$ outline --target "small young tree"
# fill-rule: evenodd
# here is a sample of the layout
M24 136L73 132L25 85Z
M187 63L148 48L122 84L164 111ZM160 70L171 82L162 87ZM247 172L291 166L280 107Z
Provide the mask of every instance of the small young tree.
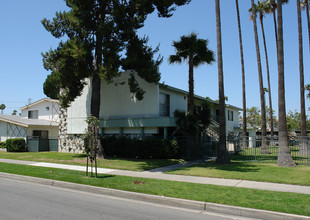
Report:
M87 155L86 175L87 176L88 176L88 172L89 162L90 160L91 170L91 177L93 177L93 164L95 167L95 176L97 179L97 161L98 149L101 149L100 145L99 134L99 119L93 116L90 116L86 121L88 125L87 132L86 130L85 147L85 151ZM99 154L101 153L100 151Z

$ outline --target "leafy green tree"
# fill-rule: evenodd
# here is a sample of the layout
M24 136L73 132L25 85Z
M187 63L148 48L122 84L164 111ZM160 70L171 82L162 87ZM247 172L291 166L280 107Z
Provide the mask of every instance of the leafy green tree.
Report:
M294 162L290 153L289 142L288 144L287 125L286 118L285 97L284 74L284 63L283 40L283 28L282 5L282 0L278 0L277 9L278 29L277 27L278 33L278 48L277 52L278 74L278 114L279 120L278 124L279 140L279 149L278 158L277 162L278 166L284 166L288 167L297 166Z
M169 55L169 60L170 64L175 63L180 63L186 61L189 66L189 77L188 82L189 86L188 105L188 112L193 114L194 110L194 67L198 67L200 65L206 63L211 64L214 60L214 56L213 51L209 50L207 46L209 41L197 38L197 34L193 33L186 36L181 36L180 41L173 41L173 46L176 52L174 55Z
M301 113L297 112L297 110L294 111L294 112L290 110L287 114L286 118L287 122L287 130L290 132L292 132L296 130L300 130L301 118Z
M247 108L247 122L250 127L256 128L258 128L256 129L261 128L261 117L260 112L261 112L259 108L257 107L250 107L252 108Z
M7 107L6 106L5 104L1 104L0 106L1 114L3 114L3 110Z
M229 156L228 153L226 146L226 127L225 106L224 84L223 67L222 45L221 26L220 6L220 2L219 0L215 0L215 6L216 22L217 44L217 52L218 72L219 94L219 138L218 153L216 163L221 164L229 164L230 162Z
M44 85L44 92L50 97L57 98L60 88L64 89L63 105L67 107L74 98L80 94L85 84L84 78L91 77L92 90L91 99L91 115L99 118L100 104L100 93L101 79L112 81L114 77L119 75L120 70L136 70L138 74L149 81L157 83L160 77L157 68L161 60L154 61L153 56L156 51L147 46L145 38L140 39L137 35L136 31L143 26L148 14L152 13L156 9L160 17L170 17L177 6L181 6L190 2L190 0L173 0L169 1L161 0L147 0L143 1L129 0L109 0L105 1L93 0L66 0L67 6L71 9L67 12L57 12L56 17L51 20L43 19L42 23L46 29L56 38L64 38L67 42L61 42L58 48L43 54L44 67L51 72ZM144 62L140 62L140 67L135 66L141 56L143 54ZM138 92L141 96L140 88L136 88ZM135 55L128 57L130 53ZM127 53L127 57L122 56ZM133 91L132 85L129 84Z
M17 115L17 110L13 110L12 115Z
M261 113L262 121L261 125L262 139L262 153L264 154L269 153L269 151L266 144L266 121L265 102L265 98L263 82L262 71L261 63L260 50L258 36L257 30L256 15L257 11L254 2L254 0L251 0L251 4L252 6L250 10L249 10L252 14L251 13L251 18L253 21L254 32L256 51L257 63L258 69L259 83L260 93Z

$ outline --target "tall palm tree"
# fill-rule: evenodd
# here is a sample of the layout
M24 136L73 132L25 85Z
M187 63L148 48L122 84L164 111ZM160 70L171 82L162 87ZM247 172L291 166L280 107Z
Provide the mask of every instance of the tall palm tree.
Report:
M256 16L256 8L254 2L254 0L251 0L252 7L250 10L252 13L251 17L253 21L254 32L256 49L257 60L258 70L259 82L260 92L261 112L262 123L261 126L262 138L262 142L261 153L265 154L269 153L268 146L267 148L266 141L266 118L265 99L264 90L262 72L261 61L259 45L257 29Z
M240 50L241 65L242 73L242 91L243 109L243 127L242 131L243 141L243 145L245 148L246 144L246 139L245 139L247 135L247 129L246 110L246 100L245 81L245 70L244 65L243 48L242 35L241 26L239 9L239 5L238 0L235 0L236 4L237 17L238 23L239 38Z
M306 123L305 104L305 95L304 76L303 57L303 48L302 29L301 9L300 6L300 0L297 0L297 5L298 25L298 29L299 49L299 61L300 81L300 93L301 117L301 136L304 137L307 135L306 128Z
M6 106L5 104L1 104L0 106L1 114L3 114L3 110L7 107Z
M222 46L221 28L220 11L220 4L219 0L215 0L215 6L216 22L217 44L217 48L218 68L218 72L219 94L219 127L219 140L218 153L216 163L223 164L229 164L230 162L229 156L228 153L226 146L226 128L225 107L224 82L223 73L223 67Z
M267 0L266 3L267 4L269 5L269 10L266 12L269 14L273 14L274 28L275 34L276 44L276 48L277 46L278 39L277 32L277 23L276 16L277 4L275 0ZM288 0L282 0L282 4L284 3L288 3Z
M300 148L299 155L307 155L308 148L307 143L307 137L306 139L307 133L306 124L305 95L304 77L303 56L303 48L302 29L301 8L300 0L297 0L297 6L298 24L299 54L299 61L300 81L300 104L301 126L300 124L301 132L301 144Z
M259 19L260 21L263 38L264 49L265 53L266 66L267 76L268 90L269 106L270 124L270 131L271 139L273 142L274 133L273 114L272 102L271 93L270 75L269 68L269 64L268 53L266 43L265 33L263 20L265 13L266 13L270 10L270 6L267 2L259 1L258 2L256 9L259 13Z
M277 52L278 74L278 114L279 120L278 124L279 140L279 149L278 158L277 162L278 166L288 166L286 167L296 166L291 156L290 151L288 140L287 129L286 117L285 98L284 74L284 63L283 40L283 32L282 9L282 0L278 0L277 10L278 28L278 48Z
M306 9L307 21L308 27L308 31L309 47L309 52L310 50L310 24L309 9L309 0L303 0L301 3L302 8L305 9Z
M209 50L207 46L209 41L202 39L198 39L196 33L192 33L186 36L181 36L180 41L173 41L173 44L172 44L176 51L176 55L170 55L169 60L170 64L175 63L180 63L184 61L188 62L189 68L189 77L188 82L189 86L188 105L188 112L193 115L194 109L194 72L193 74L194 67L198 67L200 65L205 63L210 64L214 61L214 56L213 51Z

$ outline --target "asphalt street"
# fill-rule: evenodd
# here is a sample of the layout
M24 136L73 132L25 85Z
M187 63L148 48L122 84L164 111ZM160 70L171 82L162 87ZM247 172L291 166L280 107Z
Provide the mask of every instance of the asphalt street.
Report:
M213 219L217 220L242 219L250 219L248 218L237 217L214 213L180 208L154 204L133 200L113 197L102 195L97 195L93 193L82 192L77 190L66 189L15 180L0 178L0 219L54 219L73 219L77 220L82 219L107 219L111 220L122 219L151 219L167 219L171 220L176 219L189 219L193 220L198 219Z

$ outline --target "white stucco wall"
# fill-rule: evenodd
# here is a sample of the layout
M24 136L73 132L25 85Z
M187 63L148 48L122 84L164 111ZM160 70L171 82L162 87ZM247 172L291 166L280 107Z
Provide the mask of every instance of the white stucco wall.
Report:
M86 131L87 125L86 120L88 116L90 116L91 91L91 81L90 79L86 79L86 84L81 95L82 96L77 97L71 104L67 111L68 116L67 123L67 129L68 134L85 134L85 129Z
M234 130L234 128L238 128L239 126L239 112L238 110L234 108L226 107L225 111L226 121L226 130L229 131L233 132ZM233 121L228 120L228 110L231 111L233 111Z
M33 106L31 106L21 110L21 117L28 118L28 111L34 111L38 110L38 119L42 119L46 120L57 121L58 123L58 117L59 107L58 103L54 102L47 101L43 101L43 102L37 104Z
M144 98L140 101L135 98L133 94L131 94L129 89L128 80L130 76L130 71L123 73L122 72L121 76L114 80L114 82L109 84L105 81L102 81L101 86L101 97L100 118L105 117L125 117L129 116L136 117L140 117L157 116L159 113L159 99L158 86L154 83L149 83L135 74L135 77L140 87L145 91ZM122 86L121 83L125 83ZM118 84L117 86L114 84Z

